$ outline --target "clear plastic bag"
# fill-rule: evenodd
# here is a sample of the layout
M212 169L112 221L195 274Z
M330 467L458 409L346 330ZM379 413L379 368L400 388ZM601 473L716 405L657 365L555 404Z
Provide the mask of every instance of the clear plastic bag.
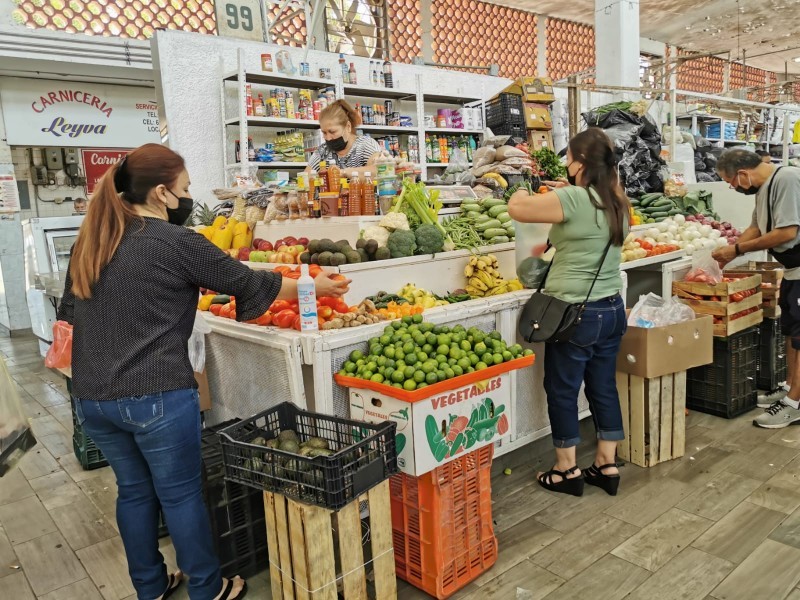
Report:
M722 282L723 274L718 262L713 258L710 251L704 251L700 252L696 252L692 254L692 268L683 279L687 282L694 282L712 284L716 284Z
M628 324L635 327L646 328L653 328L695 319L695 313L690 307L684 304L676 297L664 299L652 292L645 296L641 296L638 302L632 309L628 319Z
M73 326L64 321L57 321L53 326L53 342L50 347L45 358L45 366L49 368L70 368L72 357L72 340Z
M0 356L0 477L2 477L15 466L21 457L36 444L28 420L25 415L16 387L6 367L4 360Z
M536 257L530 256L523 260L517 267L517 277L524 287L528 289L538 289L546 272L551 262L545 260L541 257Z
M211 328L206 321L202 314L198 311L195 319L193 331L188 342L188 351L190 362L195 372L201 373L205 367L205 335L211 333Z

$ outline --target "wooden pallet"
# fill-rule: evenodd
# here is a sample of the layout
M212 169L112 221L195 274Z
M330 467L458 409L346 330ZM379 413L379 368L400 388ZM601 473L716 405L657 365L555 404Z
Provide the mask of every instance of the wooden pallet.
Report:
M392 549L392 528L388 479L338 511L334 511L301 503L277 493L264 492L272 596L273 600L337 600L340 594L346 600L397 599L394 553ZM360 503L367 503L369 510L369 541L362 546L363 531L360 513ZM374 594L367 593L374 587Z
M648 467L683 456L685 447L686 371L682 371L656 378L647 379L617 371L616 377L625 434L625 439L619 443L617 451L619 457L642 467Z

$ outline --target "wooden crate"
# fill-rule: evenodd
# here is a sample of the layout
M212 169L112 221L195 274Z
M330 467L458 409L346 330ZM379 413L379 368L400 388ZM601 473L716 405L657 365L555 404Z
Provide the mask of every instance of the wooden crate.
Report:
M725 271L725 274L745 276L756 274L760 275L762 279L760 289L763 299L762 306L765 318L779 318L781 313L779 305L780 289L784 274L784 268L780 263L774 262L764 262L750 261L746 268L739 268L729 271Z
M761 283L761 274L748 274L742 275L726 272L726 276L736 275L735 280L716 284L711 284L692 282L673 282L673 294L677 296L698 314L706 314L714 316L714 336L726 337L760 323L763 319L763 309L744 316L732 319L732 317L743 311L761 306L763 302L763 295L759 292L738 301L733 301L732 297L735 293L757 291Z
M685 449L686 371L666 375L657 378L647 379L617 371L616 375L625 435L625 439L619 443L617 451L619 457L642 467L649 467L684 455Z
M298 502L277 493L264 492L272 596L273 600L336 600L341 596L344 600L385 599L396 599L397 595L389 489L387 480L337 511L334 511ZM364 546L360 504L367 503L369 511L369 540Z
M693 298L707 296L729 296L734 293L748 290L758 288L761 283L761 276L757 274L741 277L737 277L734 281L724 282L713 284L694 282L679 281L673 282L673 294L681 295L686 298ZM731 275L726 272L726 276Z

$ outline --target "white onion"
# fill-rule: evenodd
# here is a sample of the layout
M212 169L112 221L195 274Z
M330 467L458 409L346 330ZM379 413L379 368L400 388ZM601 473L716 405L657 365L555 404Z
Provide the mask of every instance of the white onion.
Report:
M678 226L677 226L673 224L668 227L667 230L671 235L675 236L677 235L679 230Z
M656 229L657 228L659 232L663 232L667 231L668 225L666 222L662 221L656 225Z
M706 238L702 240L704 249L708 249L712 250L716 247L716 243L714 240Z
M691 256L694 252L694 246L688 243L684 249L685 254L689 256Z
M721 237L716 239L715 243L716 247L723 247L728 245L728 238L726 237Z
M679 225L683 225L684 224L686 220L683 214L677 214L672 217L675 223Z
M705 240L697 238L699 239L694 239L692 242L692 246L693 246L695 250L702 250L704 247L704 241Z
M668 243L672 241L672 237L669 233L663 232L656 237L656 241L659 243Z
M658 228L656 227L649 227L645 232L646 239L647 237L651 238L655 238L660 232Z
M700 234L706 237L708 236L713 229L710 225L704 224L699 229Z
M716 239L718 238L723 234L718 230L715 229L710 232L709 236L709 239Z
M643 238L645 242L650 243L648 244L655 245L656 243L656 239L655 241L654 237L649 236L644 238ZM656 235L658 235L658 232L656 232Z

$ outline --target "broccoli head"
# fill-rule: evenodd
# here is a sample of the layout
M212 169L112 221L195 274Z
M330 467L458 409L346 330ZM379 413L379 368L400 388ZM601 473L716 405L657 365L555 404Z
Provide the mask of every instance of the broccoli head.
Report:
M415 250L417 245L414 233L408 230L397 230L389 234L387 246L389 248L392 258L397 258L413 256Z
M423 224L418 227L415 232L415 236L418 254L435 254L442 251L444 243L444 237L439 229L434 224Z

